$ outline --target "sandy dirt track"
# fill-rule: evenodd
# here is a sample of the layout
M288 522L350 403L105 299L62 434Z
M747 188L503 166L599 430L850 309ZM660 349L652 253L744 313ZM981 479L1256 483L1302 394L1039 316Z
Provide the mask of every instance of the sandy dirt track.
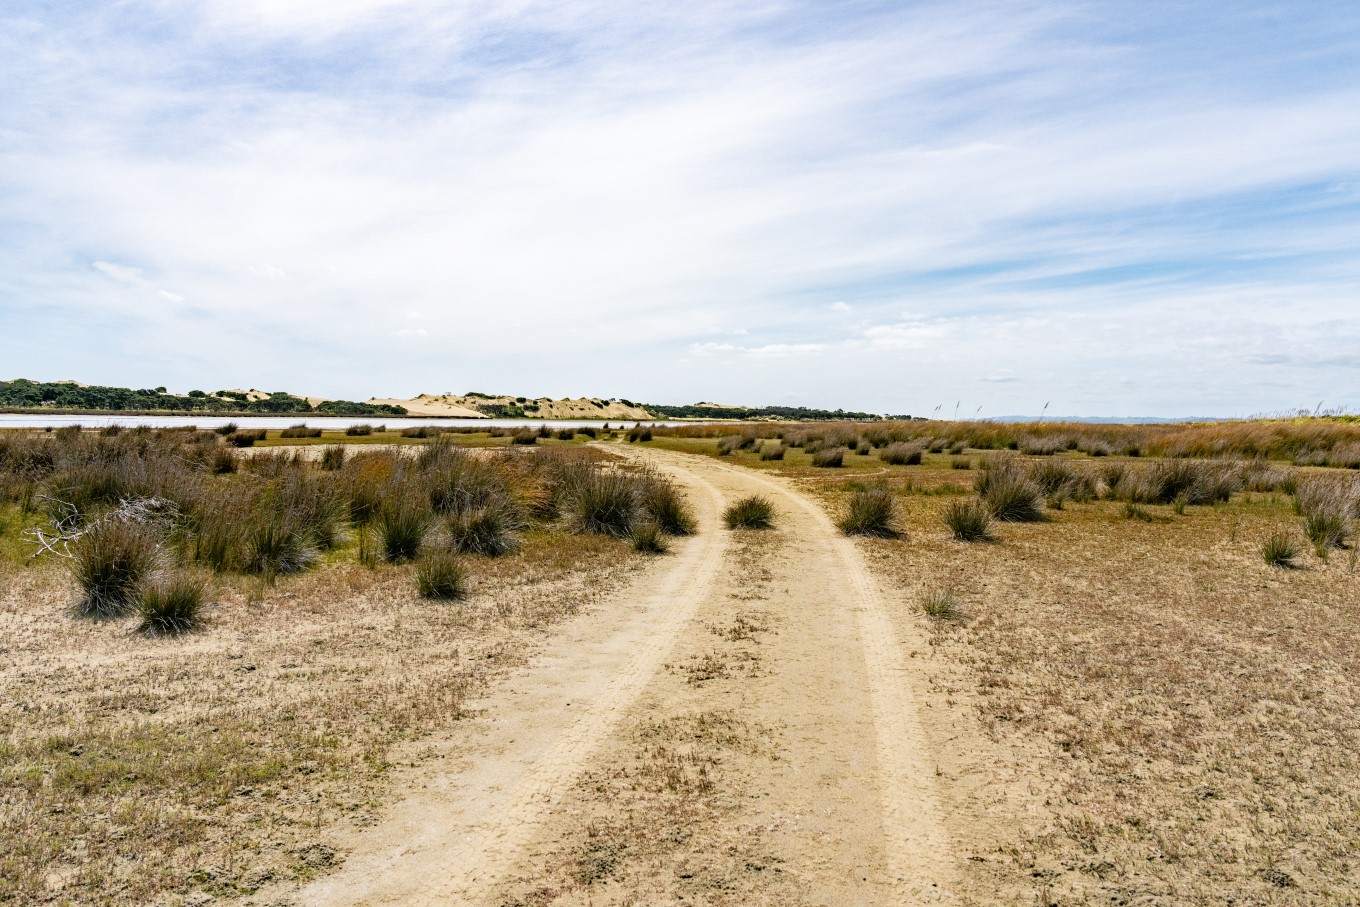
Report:
M579 779L602 776L626 762L632 726L718 715L744 726L772 729L769 757L727 760L716 781L728 804L688 845L688 859L715 864L755 836L783 870L724 882L729 903L903 904L952 903L958 873L935 792L936 772L916 713L920 684L906 662L921 640L901 638L855 545L839 535L820 507L782 481L706 458L655 450L622 450L671 476L685 489L699 519L699 531L620 595L561 629L536 657L478 704L479 716L432 744L440 756L400 780L405 797L375 826L336 841L346 858L340 870L297 891L276 894L282 902L301 905L429 905L533 903L514 894L547 891L564 903L667 903L693 896L691 876L654 852L610 870L629 884L611 882L575 892L555 888L586 813L603 807ZM725 503L750 494L766 494L777 507L777 529L768 533L732 533L720 525ZM714 628L739 612L763 628L757 644L713 648ZM726 669L742 653L751 669ZM707 674L683 667L697 664L716 664Z

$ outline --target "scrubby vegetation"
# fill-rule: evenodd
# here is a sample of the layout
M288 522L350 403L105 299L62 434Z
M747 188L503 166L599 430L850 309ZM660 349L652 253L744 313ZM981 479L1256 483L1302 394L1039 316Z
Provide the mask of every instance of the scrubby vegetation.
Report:
M64 382L46 383L16 379L0 382L0 407L23 409L68 410L95 412L151 412L233 414L238 413L261 414L314 413L331 416L404 415L408 410L398 405L361 403L349 401L326 401L314 407L305 399L283 392L275 392L250 400L251 395L233 391L202 392L192 391L185 395L169 394L165 388L137 389L82 385Z
M695 521L679 489L653 472L606 466L599 457L574 449L501 448L477 451L457 447L440 435L414 451L326 446L317 458L292 447L238 453L235 439L242 433L136 429L112 432L19 432L0 435L0 505L21 502L26 511L44 510L46 524L32 530L34 549L69 558L72 575L82 592L78 611L92 616L119 617L141 607L147 633L181 632L197 621L190 579L168 573L151 583L156 572L173 564L197 565L216 573L257 575L267 581L306 570L353 537L360 537L360 558L397 564L417 561L434 571L443 552L498 557L520 549L523 533L537 526L636 538L653 527L660 536L693 533Z

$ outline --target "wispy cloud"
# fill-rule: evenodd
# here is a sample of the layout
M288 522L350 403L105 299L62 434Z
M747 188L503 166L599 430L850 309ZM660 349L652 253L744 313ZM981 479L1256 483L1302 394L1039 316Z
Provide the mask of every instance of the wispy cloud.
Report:
M1066 412L1266 410L1314 396L1319 382L1360 402L1355 369L1326 360L1357 329L1333 324L1360 291L1360 75L1360 11L1343 5L1253 0L1232 7L1076 2L827 6L801 2L680 4L306 0L137 0L119 5L23 5L0 12L0 278L0 318L25 330L0 341L0 356L19 373L142 383L260 383L351 396L466 384L677 401L730 396L903 412L935 405L917 389L952 381L996 411L1021 409L1033 388ZM684 360L742 355L753 367L716 377ZM333 368L348 355L364 355L366 369Z

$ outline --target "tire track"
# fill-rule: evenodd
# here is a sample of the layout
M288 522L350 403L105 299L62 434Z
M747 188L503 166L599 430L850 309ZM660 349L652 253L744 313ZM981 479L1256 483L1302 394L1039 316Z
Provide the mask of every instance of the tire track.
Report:
M646 590L634 604L601 609L568 629L527 669L515 675L484 702L486 725L482 737L460 764L443 769L391 810L379 825L357 837L342 869L293 895L295 904L355 907L362 905L463 905L488 900L553 803L566 790L602 739L606 738L664 662L675 641L707 593L731 542L718 525L723 501L717 489L687 468L667 470L689 491L700 527L660 578L639 580Z
M710 468L740 477L752 491L762 489L799 512L816 536L805 540L808 557L815 557L817 548L827 546L834 562L826 566L845 577L844 593L835 594L844 613L854 622L864 651L874 723L884 835L884 856L901 904L949 903L954 899L955 865L935 786L935 772L916 705L918 698L896 628L886 611L880 589L852 541L841 534L821 506L781 481L754 471L709 460ZM681 469L695 461L696 455L665 452L660 460L669 469Z

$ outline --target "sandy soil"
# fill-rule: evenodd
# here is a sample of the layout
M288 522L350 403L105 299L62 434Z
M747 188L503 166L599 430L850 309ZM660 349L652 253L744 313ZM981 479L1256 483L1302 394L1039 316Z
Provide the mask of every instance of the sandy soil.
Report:
M700 533L680 543L647 580L570 623L540 655L477 704L476 731L433 744L444 758L401 772L395 783L408 794L372 828L341 833L328 844L347 856L342 870L299 890L271 889L254 902L309 905L729 903L890 904L970 901L973 884L955 841L972 837L938 790L939 754L927 743L933 729L920 714L928 696L926 635L913 621L894 621L854 545L837 534L821 508L779 480L681 453L626 450L678 479L698 511ZM728 532L719 521L724 504L755 492L775 500L779 525L771 532Z
M475 408L479 404L494 404L524 407L529 417L548 419L601 419L621 421L648 420L654 418L645 409L620 402L585 398L570 399L528 398L522 401L514 396L499 396L484 398L456 395L438 395L422 394L410 399L385 398L368 400L369 403L399 405L405 407L411 415L471 418L485 418L484 414Z

